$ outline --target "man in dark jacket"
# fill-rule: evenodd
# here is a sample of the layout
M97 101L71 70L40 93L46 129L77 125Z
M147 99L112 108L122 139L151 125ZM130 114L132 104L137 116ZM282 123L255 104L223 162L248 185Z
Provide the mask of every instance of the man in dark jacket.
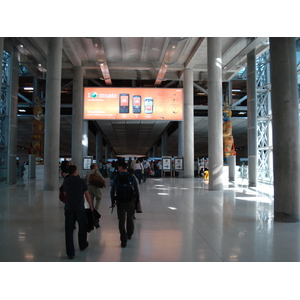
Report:
M135 195L139 200L139 190L137 182L131 174L127 170L127 163L121 162L118 166L118 170L119 172L113 181L110 192L112 205L114 208L116 200L119 223L119 228L121 244L122 248L126 247L128 238L130 240L134 230L134 223L133 218L135 209L133 193L135 193ZM128 192L126 186L130 186L131 191Z
M70 259L73 259L75 252L74 246L73 235L75 221L77 221L79 227L78 238L79 246L81 251L88 247L87 236L86 212L84 205L84 194L89 204L92 212L93 210L93 206L88 190L86 182L78 176L78 172L75 165L70 165L68 169L69 176L64 179L63 186L64 192L66 196L65 211L65 236L66 248L67 254Z

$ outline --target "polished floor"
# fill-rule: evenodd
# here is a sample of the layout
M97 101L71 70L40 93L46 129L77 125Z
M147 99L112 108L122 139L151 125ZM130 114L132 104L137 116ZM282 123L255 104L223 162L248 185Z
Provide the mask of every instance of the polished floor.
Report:
M111 214L109 194L109 188L103 189L103 197L99 211L101 215L101 227L88 234L89 247L84 251L79 251L77 239L77 231L74 232L75 247L76 251L74 260L70 261L65 253L63 204L59 200L57 191L43 191L42 170L39 166L36 179L27 179L27 174L14 185L0 184L0 223L0 262L7 262L300 262L300 223L278 223L273 221L273 186L260 186L255 189L248 189L246 181L238 180L235 185L228 183L225 177L223 191L208 191L208 183L199 178L188 179L178 178L148 178L146 182L140 185L143 213L136 215L134 235L125 248L121 248L120 244L116 210Z

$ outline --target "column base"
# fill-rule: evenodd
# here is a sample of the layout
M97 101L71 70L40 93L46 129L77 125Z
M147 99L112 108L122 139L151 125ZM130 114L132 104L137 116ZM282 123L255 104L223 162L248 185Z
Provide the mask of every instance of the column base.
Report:
M300 222L299 217L298 215L292 214L288 214L284 212L274 212L274 220L275 222L292 223L296 223Z

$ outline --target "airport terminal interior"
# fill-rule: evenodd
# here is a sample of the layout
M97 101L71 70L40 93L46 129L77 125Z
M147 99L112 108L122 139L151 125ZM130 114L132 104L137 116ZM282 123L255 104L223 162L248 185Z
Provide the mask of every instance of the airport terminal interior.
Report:
M89 247L83 251L79 250L76 229L74 234L75 250L74 262L296 262L300 261L300 223L275 223L272 216L273 196L272 186L260 185L256 188L248 188L248 183L240 177L236 183L231 183L224 176L224 191L208 191L208 183L202 178L195 178L153 177L140 184L142 213L136 214L134 235L125 248L121 248L120 243L116 210L111 213L109 192L110 183L107 177L107 187L101 191L103 195L99 210L101 215L100 228L96 228L88 234ZM36 179L28 179L26 170L23 179L19 179L17 184L8 186L4 184L0 184L1 200L1 247L0 258L1 262L71 262L66 254L64 236L64 205L59 199L58 191L43 191L43 166L38 166Z
M230 107L234 144L231 149L236 157L236 177L234 181L229 179L229 165L223 165L223 190L209 190L209 180L198 174L192 177L176 176L163 172L162 176L149 175L147 179L139 185L141 197L142 213L135 213L134 232L125 249L121 247L118 225L117 212L110 207L110 178L105 178L107 187L102 189L102 198L99 209L101 226L88 233L88 247L80 252L77 238L78 226L74 228L75 259L68 259L65 246L64 205L59 199L59 190L46 190L44 185L45 169L41 152L36 152L38 157L34 179L29 175L29 166L24 164L32 148L32 127L35 117L35 108L40 107L47 116L46 91L47 60L51 49L47 47L49 38L29 37L4 38L3 72L10 68L10 56L15 50L19 52L18 118L16 126L18 167L15 184L8 184L5 178L8 164L2 159L0 185L0 263L20 262L59 263L72 266L77 263L114 263L118 262L145 263L145 269L149 268L149 263L238 263L300 262L300 223L274 222L274 190L273 181L271 132L264 127L258 126L263 132L259 139L264 144L259 159L258 183L255 187L249 185L247 174L248 155L247 126L247 55L256 51L259 78L258 89L260 107L268 108L270 91L267 73L269 61L269 40L265 37L248 38L222 37L220 41L224 60L222 89L223 107ZM207 57L208 41L205 37L159 38L117 37L110 38L68 37L63 39L61 90L59 159L71 159L73 119L72 103L76 86L73 70L81 69L84 87L102 88L140 88L185 90L183 85L185 69L192 69L194 132L194 161L208 157L208 92ZM174 158L178 155L180 143L180 120L156 120L144 119L132 120L98 119L94 114L91 119L84 120L88 143L85 154L92 157L98 164L99 133L101 137L101 159L114 158L118 155L139 154L162 157L167 136L167 155ZM273 270L273 266L256 264L253 271L260 280L265 267ZM300 41L295 37L295 47L299 58ZM178 111L169 103L169 109L174 116ZM4 82L2 90L4 95L10 83ZM7 145L3 145L1 155L5 158ZM63 179L57 167L57 177L62 185ZM259 111L261 119L269 118L266 109L264 115ZM145 104L141 109L146 111L150 107ZM199 273L201 264L195 264ZM20 165L26 167L21 173ZM206 271L208 264L202 264ZM35 137L36 146L40 141ZM290 271L290 264L286 270Z

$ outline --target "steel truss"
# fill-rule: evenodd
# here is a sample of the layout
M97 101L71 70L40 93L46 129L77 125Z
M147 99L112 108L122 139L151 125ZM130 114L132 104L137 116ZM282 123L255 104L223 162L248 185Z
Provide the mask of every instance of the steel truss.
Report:
M3 54L2 63L1 86L0 112L0 180L4 178L1 177L5 177L7 165L7 129L8 114L7 109L7 100L9 88L8 83L9 73L8 68L9 70L9 61L10 57L8 53L4 51Z
M273 154L272 131L272 121L271 98L270 67L270 58L269 51L256 58L257 89L257 122L258 138L257 142L258 156L258 181L270 184L273 184Z

